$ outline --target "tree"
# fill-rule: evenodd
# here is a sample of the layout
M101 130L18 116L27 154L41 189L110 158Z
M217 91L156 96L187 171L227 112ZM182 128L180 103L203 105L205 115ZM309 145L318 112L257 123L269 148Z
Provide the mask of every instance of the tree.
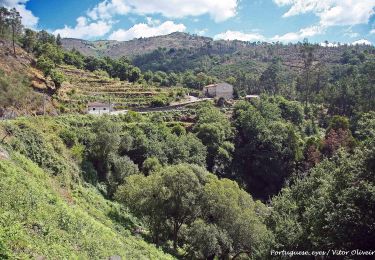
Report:
M99 181L108 181L110 166L109 162L112 154L117 154L120 144L120 129L118 125L112 122L107 118L103 118L97 121L93 126L93 133L95 134L94 138L90 143L89 158L92 162L98 172L99 176L98 177Z
M9 16L8 21L11 27L12 33L12 43L14 55L16 56L16 47L15 49L16 38L22 33L23 25L22 27L21 17L18 11L14 8L12 8L9 13Z
M116 195L117 199L129 206L135 214L146 218L152 232L154 241L158 246L161 239L165 239L169 237L173 240L173 247L177 249L179 237L179 233L182 225L191 223L199 214L200 210L199 203L202 190L206 177L207 173L203 172L203 175L199 175L193 168L187 165L168 166L156 173L150 175L146 177L138 175L134 175L127 178L125 184L120 187ZM166 234L166 237L162 237L161 234Z
M37 63L36 65L38 69L42 70L42 73L43 71L45 77L49 76L55 67L55 65L53 61L47 57L43 55L38 58Z
M278 193L286 180L290 177L296 167L298 162L302 159L302 150L300 146L301 138L293 124L282 119L280 109L277 105L265 99L262 99L254 106L248 103L237 103L235 110L235 122L237 133L235 159L234 166L238 176L243 180L246 185L249 192L257 198L266 199L270 196Z
M304 113L303 108L299 102L295 101L289 101L281 97L279 97L277 101L281 111L281 115L284 119L289 121L296 125L298 125L302 124L304 117Z
M141 72L139 68L135 67L133 67L130 69L129 76L128 80L131 82L135 82L139 80L141 76Z
M281 194L272 200L272 212L269 216L269 225L275 234L276 242L276 249L289 250L327 250L333 247L343 250L354 250L360 248L367 251L373 249L375 215L369 213L375 211L374 174L375 149L373 145L363 146L352 155L342 152L337 153L331 161L327 159L311 170L307 177L295 180L293 185L284 189Z
M150 157L145 160L142 165L142 172L147 176L155 172L161 171L160 170L162 166L157 158L153 157Z
M198 220L194 221L188 231L187 237L187 241L189 245L189 255L194 259L214 259L215 256L219 256L224 255L228 252L230 252L232 242L230 238L226 232L214 224L208 223L201 219L196 219Z
M355 141L349 128L349 122L348 118L340 116L334 116L331 120L330 124L326 132L325 140L323 140L322 151L326 156L331 157L341 148L345 149L348 151L352 151L355 145Z
M236 84L236 78L232 76L231 76L227 78L226 81L228 83L232 85Z
M30 53L33 52L37 43L37 33L34 31L30 29L25 29L25 31L24 35L22 39L22 46L26 51Z
M42 30L37 33L38 44L42 45L45 44L49 43L50 44L56 44L56 40L54 35L50 34L46 31L44 30Z
M4 37L9 31L9 19L10 13L8 9L4 7L0 7L0 36Z
M46 57L52 61L53 61L55 65L58 65L62 63L64 56L64 55L61 49L54 44L48 43L40 45L37 46L37 48L36 53L38 57L42 56Z
M260 260L267 254L268 246L272 244L273 239L271 234L267 229L264 222L268 210L261 202L254 202L249 194L239 188L235 182L226 179L220 180L200 167L183 164L174 166L168 166L146 177L141 175L133 175L126 178L124 185L120 186L116 195L117 200L127 205L136 216L143 217L149 226L154 242L159 246L161 242L166 243L168 239L172 239L175 251L178 246L187 247L191 256L204 257L211 259L217 256L223 259L229 256L235 257L243 253Z
M364 141L368 140L375 139L375 112L371 110L371 112L363 114L358 121L355 128L355 136L360 139L358 140Z
M146 81L146 82L150 82L150 81L153 77L153 72L151 71L146 71L143 75L143 76Z
M53 69L52 71L51 69L50 76L55 85L56 90L61 87L63 82L66 80L65 75L61 72L55 69Z
M62 46L62 40L60 34L58 34L56 38L56 42L57 46Z
M302 46L301 51L301 56L303 63L302 73L299 84L299 88L300 90L303 94L303 99L305 103L305 106L307 106L309 99L311 95L312 77L311 77L313 66L314 58L315 60L314 53L314 47L305 39Z
M265 91L271 94L271 95L275 95L280 93L282 81L281 74L281 64L280 59L275 58L265 71L262 74L260 78L260 83Z
M125 156L120 156L115 153L111 153L108 158L108 184L109 182L108 193L109 197L112 197L115 193L118 187L124 183L126 177L139 173L138 167L129 157Z
M221 253L220 257L224 258L231 254L235 258L241 254L246 254L250 257L254 257L258 259L263 259L268 252L267 247L272 245L272 234L268 231L266 226L263 222L267 214L267 209L262 203L254 202L250 195L240 188L236 182L226 179L220 180L216 178L210 178L204 189L202 200L203 218L207 223L211 223L216 225L222 233L221 238L227 243L222 243Z
M169 87L170 86L176 86L179 81L180 81L179 76L175 73L170 73L168 76Z
M79 69L85 68L84 67L85 63L84 61L84 57L78 51L74 50L70 51L65 51L64 53L64 57L63 59L65 64L72 65Z
M208 105L209 106L204 106L197 111L197 122L194 127L194 131L198 137L207 148L208 153L207 160L207 169L210 171L218 170L219 175L219 168L226 168L230 165L231 161L231 152L233 152L230 145L230 141L232 137L232 130L230 122L226 116L217 109L212 106ZM217 166L223 163L226 165ZM215 158L217 164L215 168ZM226 153L226 161L224 158ZM218 155L220 151L221 155Z

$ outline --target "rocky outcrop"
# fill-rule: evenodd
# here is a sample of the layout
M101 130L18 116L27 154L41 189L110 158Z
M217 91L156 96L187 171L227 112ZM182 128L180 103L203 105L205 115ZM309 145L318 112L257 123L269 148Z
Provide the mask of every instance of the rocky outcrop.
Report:
M9 153L4 149L0 146L0 160L9 160L10 156L9 158Z

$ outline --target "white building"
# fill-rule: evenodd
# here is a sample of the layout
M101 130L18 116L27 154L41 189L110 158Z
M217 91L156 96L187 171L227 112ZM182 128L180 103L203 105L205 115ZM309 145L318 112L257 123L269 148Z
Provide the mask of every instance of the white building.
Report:
M217 83L219 84L214 84L206 86L203 89L203 94L207 97L214 98L218 98L233 99L233 86L227 83Z
M261 97L258 95L246 95L245 99L246 98L248 100L258 99Z
M111 113L112 109L112 105L111 105L108 103L93 102L88 104L88 108L87 113L90 114L99 115L103 114L107 114Z

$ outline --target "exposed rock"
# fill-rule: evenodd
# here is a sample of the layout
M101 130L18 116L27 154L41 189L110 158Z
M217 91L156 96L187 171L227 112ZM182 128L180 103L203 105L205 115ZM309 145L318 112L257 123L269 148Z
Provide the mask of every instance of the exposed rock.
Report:
M9 160L9 154L6 150L1 147L0 148L0 160Z

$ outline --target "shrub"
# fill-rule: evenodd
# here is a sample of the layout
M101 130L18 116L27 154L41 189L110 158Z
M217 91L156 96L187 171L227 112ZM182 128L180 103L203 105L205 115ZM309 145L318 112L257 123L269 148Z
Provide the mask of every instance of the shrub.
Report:
M62 84L66 79L64 75L64 74L59 71L52 69L50 73L50 76L52 80L55 84L56 88L62 87L61 86Z
M164 95L159 95L155 97L154 97L152 101L151 102L151 106L154 107L161 107L168 106L169 104L169 102L168 97L167 97Z
M47 57L43 56L40 56L38 59L37 64L36 64L38 69L39 69L43 72L45 76L49 76L54 68L55 68L55 65L53 61Z
M71 130L63 129L59 134L60 137L68 148L72 148L76 143L77 142L77 138L76 134L72 131Z

